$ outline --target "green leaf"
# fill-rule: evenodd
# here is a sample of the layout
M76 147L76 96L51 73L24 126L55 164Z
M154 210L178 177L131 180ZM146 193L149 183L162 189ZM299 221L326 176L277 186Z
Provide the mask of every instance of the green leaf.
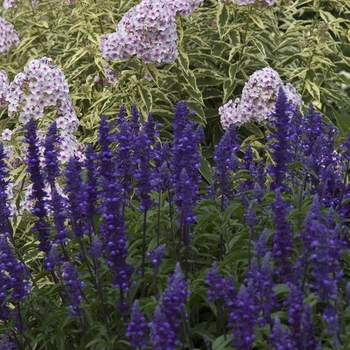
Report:
M305 87L310 94L314 99L315 101L319 102L320 100L320 94L319 87L313 82L309 80L306 80L305 83Z
M180 48L179 52L178 61L179 62L181 67L183 71L183 72L187 72L189 69L189 58L187 54L183 51Z
M154 65L150 64L143 64L145 70L152 78L152 79L156 84L158 87L158 83L159 71Z
M251 38L252 41L261 54L262 54L263 58L266 58L266 53L264 45L263 45L260 40L259 42L259 37L257 40L253 38Z
M184 76L184 77L188 84L187 86L186 84L186 91L199 103L203 106L204 106L204 104L201 93L197 86L196 78L193 72L189 70L186 75L185 73Z
M217 25L220 37L221 38L223 37L223 33L225 28L229 23L229 16L228 5L227 7L226 3L221 3L220 1L218 8L217 14L216 15Z
M85 47L84 48L80 48L68 61L64 68L64 69L68 70L68 68L69 68L80 59L87 54L88 54L88 52Z
M296 77L300 77L304 79L306 76L308 69L308 68L303 67L299 67L295 69L294 70L291 74L290 79L290 80L294 79Z
M142 100L147 109L148 114L150 111L151 113L152 107L152 95L149 89L148 89L143 85L138 85L138 89Z
M263 22L261 18L257 15L253 13L251 13L250 12L249 17L260 29L265 30L265 27Z
M202 158L201 161L201 166L199 169L199 170L202 175L207 181L210 185L212 182L212 170L210 164L206 159Z
M223 335L219 337L212 343L212 350L226 350L233 349L233 348L228 346L231 342L232 340L230 336L225 336ZM226 340L225 339L226 337Z

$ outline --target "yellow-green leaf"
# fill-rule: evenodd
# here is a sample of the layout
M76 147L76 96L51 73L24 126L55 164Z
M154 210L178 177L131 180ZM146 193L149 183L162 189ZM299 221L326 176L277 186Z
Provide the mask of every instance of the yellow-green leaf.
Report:
M153 103L152 99L152 95L149 89L145 88L143 85L139 85L138 88L141 98L143 102L147 109L147 112L151 112L152 108L152 103Z
M314 99L315 101L319 102L320 100L320 93L319 88L315 83L308 80L306 80L305 83L305 87L310 94Z
M70 59L67 63L67 65L63 68L67 69L88 53L86 49L85 50L85 46L84 48L80 48Z
M181 50L179 50L178 62L179 62L181 67L183 71L187 72L189 68L189 58L187 54Z
M220 37L221 39L223 36L223 34L226 26L228 25L229 21L229 15L228 6L224 3L220 2L218 8L217 14L216 15L217 25Z
M248 15L250 16L249 17L257 26L263 30L265 29L264 24L260 17L257 15L252 13Z

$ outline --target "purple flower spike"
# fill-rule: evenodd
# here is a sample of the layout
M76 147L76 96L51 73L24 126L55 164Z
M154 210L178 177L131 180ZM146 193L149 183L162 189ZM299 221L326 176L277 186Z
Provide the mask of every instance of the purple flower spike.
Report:
M286 95L282 88L280 87L275 107L275 110L272 114L273 120L272 125L276 129L269 139L275 139L274 144L270 148L273 152L272 157L274 161L274 164L270 164L268 168L268 174L273 178L273 182L271 184L271 189L274 190L280 187L284 190L288 190L288 186L283 184L286 177L290 172L286 165L293 160L294 150L294 146L291 141L293 140L295 132L292 124L290 120L290 116L292 113L293 107L289 104L288 104Z
M12 350L17 348L17 345L11 341L9 339L7 335L3 333L2 338L0 345L0 350Z
M169 287L163 292L161 299L161 305L156 308L154 315L153 320L150 324L151 330L151 337L154 343L152 350L175 350L176 346L179 342L177 334L176 334L180 324L178 318L185 305L189 293L186 287L186 282L183 280L180 265L181 264L177 263L174 273L168 280Z
M140 203L140 210L144 212L151 208L153 202L150 197L149 194L152 189L154 184L152 171L150 163L151 158L151 154L150 143L148 139L147 135L144 129L142 129L138 138L137 146L135 147L137 150L136 161L138 165L138 169L135 174L137 185L136 194L141 198Z
M86 183L82 181L80 170L80 165L77 159L73 157L69 159L65 172L66 180L66 186L65 188L68 195L69 211L69 217L72 223L72 232L75 237L81 237L84 233L84 227L86 224L86 218L87 198Z
M55 179L59 174L58 153L55 147L55 143L59 143L59 137L57 134L57 125L54 121L50 126L47 133L45 140L44 147L45 148L44 153L45 160L44 173L47 181L50 185L52 191L55 187Z
M337 309L332 305L328 305L324 310L322 319L326 321L328 325L327 329L328 333L332 335L333 337L333 344L336 350L337 349L338 349L340 343L339 342L339 336L340 328Z
M66 262L62 270L63 276L65 283L66 291L70 302L69 309L69 317L76 316L80 316L83 314L83 310L79 306L82 299L83 299L82 294L82 288L86 285L78 279L78 272L76 268L70 263Z
M284 283L289 281L290 282L292 266L290 259L294 244L291 229L291 224L287 220L288 213L293 208L285 202L282 197L280 190L275 190L276 198L274 202L271 206L273 211L273 217L275 225L275 232L273 236L273 240L272 253L274 259L278 261L277 267L274 269L282 282Z
M90 221L93 222L92 219L96 212L97 194L97 163L96 165L97 156L94 151L93 147L90 143L86 149L86 159L85 164L87 172L87 177L86 190L87 194L86 201L86 214Z
M0 312L0 320L7 321L7 319L10 315L10 310L7 304L10 303L16 303L25 299L29 293L30 285L28 282L28 278L29 274L25 265L16 259L8 242L6 236L2 235L0 237Z
M173 325L168 321L166 316L162 312L161 306L157 306L155 310L152 322L149 323L149 327L151 328L151 339L153 340L153 344L152 349L155 350L175 350L177 345L179 344L178 336L175 333Z
M209 286L208 295L208 301L216 301L220 299L225 300L228 304L231 298L235 298L236 292L233 284L231 284L231 288L229 291L227 288L231 281L228 279L226 280L224 276L219 275L218 264L214 262L212 267L207 273L207 277L204 283Z
M8 176L8 169L6 164L4 160L5 160L4 147L2 143L0 143L0 233L6 236L10 236L10 228L9 224L10 210L8 204L8 200L6 192L6 189L9 183L10 182L4 179Z
M97 237L99 236L94 236L93 241L92 239L91 245L88 251L91 255L91 256L95 258L100 258L98 257L102 256L103 250L103 246L101 240Z
M151 252L147 254L147 257L150 257L153 265L157 266L160 265L164 257L165 244L161 245L157 248Z
M130 344L133 349L145 349L148 343L147 336L148 330L147 326L146 319L142 314L140 308L138 299L134 303L131 314L131 318L130 322L126 326L126 337L130 339Z
M290 292L286 302L288 306L287 310L289 327L292 335L293 348L300 349L320 349L320 345L315 336L315 332L314 325L311 318L310 306L303 303L304 295L299 286L295 285L290 285Z
M288 329L284 329L281 324L280 319L276 316L274 320L273 328L270 337L270 344L273 349L278 350L294 350L293 342L290 340L291 335Z
M235 301L235 305L230 309L229 322L229 327L234 326L232 337L232 343L237 349L244 350L251 350L254 338L254 324L257 323L256 312L256 308L254 299L254 289L251 284L246 287L242 285L238 293L237 297Z
M57 250L55 245L52 245L51 249L47 254L44 261L44 265L45 269L49 271L53 271L55 267L56 267L60 266L61 262L61 259L59 254Z
M57 232L53 240L54 243L63 243L67 241L67 231L65 225L66 216L65 214L63 202L63 198L62 197L54 187L52 194L52 199L51 204L53 211L54 222L56 231Z
M216 165L213 169L213 180L220 186L220 190L222 198L222 206L226 208L228 200L232 198L232 192L230 184L230 180L232 176L230 173L232 172L237 164L233 160L232 154L233 156L239 149L238 141L239 137L236 132L236 127L233 123L222 137L219 144L215 146L214 151L214 160Z
M177 324L177 317L181 310L185 305L186 300L189 294L190 294L186 287L186 282L184 281L179 263L177 263L174 273L168 280L169 287L163 292L161 300L162 304L162 311L170 322L171 320L173 324Z
M28 171L30 174L30 179L33 184L33 199L36 199L33 214L37 216L39 219L34 226L34 230L38 231L40 244L39 245L39 250L47 252L51 249L51 243L48 238L50 234L50 226L44 219L47 214L44 197L46 197L44 181L41 171L40 166L39 152L38 141L35 122L34 119L30 119L25 128L27 132L25 136L24 141L28 143L28 156L27 154Z
M190 111L186 102L180 102L175 106L174 119L174 131L172 151L173 155L170 168L173 172L171 180L175 196L175 202L181 215L181 222L186 225L190 225L196 220L193 212L193 208L196 202L198 190L198 183L201 178L199 171L201 156L199 152L199 143L202 142L202 132L195 128L195 123L187 119Z

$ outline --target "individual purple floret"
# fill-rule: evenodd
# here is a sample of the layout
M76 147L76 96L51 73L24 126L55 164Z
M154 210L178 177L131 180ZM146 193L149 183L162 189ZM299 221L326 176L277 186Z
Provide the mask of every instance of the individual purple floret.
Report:
M214 147L214 156L213 158L216 164L213 168L213 179L220 187L222 209L227 206L229 198L232 198L232 192L230 182L232 176L231 173L234 170L237 163L233 161L232 155L236 154L239 149L238 141L239 137L236 132L236 127L233 123L220 140L219 144Z
M274 111L271 117L273 119L271 126L275 129L271 136L268 137L268 141L274 139L274 143L269 148L273 152L272 156L274 163L268 166L268 174L274 179L270 186L273 191L279 187L283 190L287 190L288 186L283 183L289 173L289 170L287 166L288 163L292 162L293 158L295 145L292 142L295 136L295 132L290 119L293 109L291 105L287 103L287 99L285 93L280 87Z
M80 303L83 298L82 295L82 288L86 285L78 279L78 271L70 262L66 262L62 269L63 276L65 283L65 289L70 302L69 309L69 317L76 316L81 316L83 313L83 309L80 308Z
M28 282L28 278L29 274L25 265L16 259L8 242L6 236L2 235L0 237L0 312L0 320L7 321L7 319L10 315L10 310L7 303L16 303L25 299L29 293L30 285Z
M33 212L39 219L34 226L34 230L38 231L39 235L39 250L47 252L51 249L51 243L49 240L50 230L50 226L44 219L47 214L45 203L46 192L44 190L45 186L43 177L41 172L40 165L38 141L35 122L34 119L30 119L25 128L27 132L23 141L29 143L27 157L28 171L30 174L30 179L33 184L33 193L32 198L36 200L34 207Z
M44 171L44 175L47 181L50 185L52 191L55 187L55 180L59 173L58 153L56 149L56 145L59 141L59 137L57 134L57 125L55 120L49 127L45 140L44 145L44 156L45 160Z
M161 245L149 253L148 252L147 257L151 258L152 264L156 266L159 266L161 263L164 257L165 251L164 253L165 248L165 244L164 244L162 245Z
M287 221L288 212L293 208L283 200L280 190L275 191L276 196L275 200L271 206L273 211L273 218L275 226L275 231L273 236L272 255L276 262L275 273L279 276L279 280L283 283L290 282L291 276L292 264L290 261L292 251L294 245L290 222Z
M55 245L52 245L51 250L47 253L45 258L44 261L44 268L49 271L54 271L55 267L59 267L61 263L61 259L59 254L57 250Z
M126 325L126 332L125 336L130 339L130 346L134 349L138 348L139 349L145 349L149 343L147 335L148 329L146 319L142 314L140 308L138 299L134 303L131 313L131 320Z
M257 311L254 298L255 292L251 283L247 287L242 285L237 295L234 305L230 308L229 321L229 327L233 327L232 342L233 346L238 349L245 350L251 350L254 338L254 326L257 322Z
M284 329L281 324L280 320L277 315L274 320L274 322L272 330L270 336L270 346L275 350L294 350L293 342L291 340L291 335L288 329Z

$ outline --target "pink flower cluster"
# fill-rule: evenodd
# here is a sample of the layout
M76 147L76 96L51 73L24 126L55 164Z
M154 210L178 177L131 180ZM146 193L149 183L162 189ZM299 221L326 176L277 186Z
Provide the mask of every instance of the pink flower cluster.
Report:
M0 18L0 53L5 54L7 54L11 46L18 46L20 42L17 31L14 28L12 24L6 21L1 17Z
M17 0L4 0L3 3L3 7L6 9L13 7L17 7Z
M0 70L0 107L4 109L7 105L9 115L15 113L19 113L19 119L22 124L26 124L31 118L38 119L43 117L46 108L57 110L58 117L56 120L60 138L59 153L59 161L64 164L70 157L75 156L80 160L84 160L84 149L73 134L78 127L79 121L74 110L69 94L69 88L62 71L49 63L53 60L49 58L43 57L44 58L31 60L28 65L24 68L24 72L16 75L13 81L9 84L6 73ZM13 160L17 166L25 161L25 150L22 149L22 154L14 156ZM8 136L8 132L2 136L4 142ZM38 140L43 144L44 140L44 134ZM14 151L10 149L7 151L11 157Z
M102 56L105 60L126 60L131 56L135 55L145 63L150 63L156 65L172 62L177 58L178 52L176 42L177 38L175 18L177 13L188 16L203 0L143 0L140 4L130 9L123 17L119 23L116 31L108 36L101 36L101 41L100 48Z
M177 37L175 20L172 9L160 1L144 0L138 5L130 9L123 17L119 23L116 32L109 35L110 37L102 36L100 46L102 57L106 60L127 60L130 56L135 55L146 63L151 63L158 65L175 60L178 54L176 43Z
M239 5L247 5L255 3L263 3L269 6L272 6L274 4L275 0L232 0L233 3Z
M7 75L4 71L0 70L0 108L5 108L6 106L6 97L8 93L9 87L8 79Z
M248 122L256 122L259 124L264 124L275 105L278 93L280 87L282 87L287 97L288 102L294 106L300 106L303 102L300 96L292 85L288 83L285 86L278 73L271 68L267 67L257 71L249 78L243 89L241 99L237 98L234 102L231 100L226 104L219 108L219 113L221 117L221 123L224 129L228 129L230 125L234 123L238 126Z
M24 68L24 72L16 75L12 83L10 83L6 97L8 104L8 110L10 115L13 113L19 113L19 119L25 125L31 118L38 119L44 116L45 107L52 107L57 108L58 114L61 118L60 123L60 128L71 132L77 129L79 122L73 108L69 93L68 85L62 71L49 63L53 60L49 58L43 57L44 58L31 60L28 65Z
M183 16L189 16L199 5L203 4L203 0L166 0L167 6L171 7L172 11L176 14L179 14Z

